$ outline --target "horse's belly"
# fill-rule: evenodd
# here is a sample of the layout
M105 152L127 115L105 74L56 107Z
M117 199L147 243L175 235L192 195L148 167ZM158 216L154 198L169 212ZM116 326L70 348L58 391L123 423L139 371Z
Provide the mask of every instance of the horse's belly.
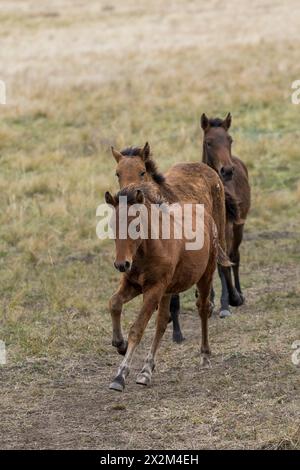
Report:
M194 285L197 284L203 275L206 269L206 264L200 263L202 264L193 266L189 265L183 265L178 267L175 272L172 281L168 287L167 292L170 293L178 293L186 291Z
M195 279L194 282L177 282L173 284L173 283L168 287L167 292L172 294L184 292L185 291L192 287L192 286L196 284L197 281Z

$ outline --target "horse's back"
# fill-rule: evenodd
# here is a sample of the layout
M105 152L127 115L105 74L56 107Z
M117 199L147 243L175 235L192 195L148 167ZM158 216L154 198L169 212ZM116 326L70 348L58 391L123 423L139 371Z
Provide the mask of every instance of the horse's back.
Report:
M172 166L165 176L168 183L182 200L187 200L192 198L192 200L203 204L210 215L212 215L218 229L220 245L226 252L225 233L225 201L223 185L216 171L203 162L194 162L190 163L178 163Z
M167 179L172 179L184 176L186 177L197 178L201 177L208 178L212 180L216 180L216 175L215 171L202 162L180 162L182 163L177 163L170 168L165 175Z
M165 175L167 183L171 186L181 199L187 200L190 199L193 201L208 203L207 197L208 193L211 193L213 188L217 187L220 181L218 176L215 171L202 162L198 162L196 163L178 163L172 166Z

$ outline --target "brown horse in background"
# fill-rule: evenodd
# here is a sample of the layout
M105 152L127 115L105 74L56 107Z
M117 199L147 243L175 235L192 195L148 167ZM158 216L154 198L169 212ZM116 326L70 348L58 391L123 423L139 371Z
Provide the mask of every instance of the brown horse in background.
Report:
M105 196L106 202L115 208L116 232L116 255L114 264L123 274L118 290L110 299L110 309L113 327L113 337L112 344L125 355L116 375L110 385L110 389L124 391L126 377L129 373L131 361L135 350L141 340L145 329L156 308L158 307L156 330L150 350L143 367L136 380L139 385L150 385L158 348L160 342L166 329L169 319L170 299L172 294L178 294L196 285L200 294L196 302L201 320L202 333L201 354L201 362L203 366L209 367L210 363L209 357L210 353L208 338L208 319L210 315L210 295L213 277L217 262L224 262L227 266L228 262L219 244L217 230L209 209L204 207L204 242L202 248L191 250L186 249L184 236L180 238L174 238L174 230L168 239L163 238L160 223L159 236L158 240L151 238L151 213L150 204L156 205L158 212L163 213L159 206L165 201L153 183L131 184L114 196L107 192ZM140 224L149 236L145 239L140 237L134 239L121 237L118 229L122 204L128 215L127 222L127 229L133 218L127 210L132 204L144 204L147 209ZM129 331L127 343L124 339L120 320L123 304L143 293L143 303L137 317ZM194 211L190 221L194 230L196 218ZM207 185L202 181L204 192ZM174 222L174 215L171 211L170 216ZM126 196L126 202L119 197ZM187 217L184 212L183 217Z
M225 214L224 191L221 181L217 174L206 165L202 163L183 163L172 166L170 170L164 175L159 172L150 152L150 147L147 142L144 147L128 147L120 152L112 147L112 153L117 163L116 174L119 183L120 189L122 189L133 183L139 183L150 182L154 184L161 196L169 203L178 202L176 201L203 203L211 212L218 230L220 245L225 252L226 250L225 233ZM184 339L181 330L179 321L180 303L179 295L172 295L170 306L171 317L173 324L173 340L179 343ZM241 299L232 284L230 273L222 267L219 269L224 272L224 277L228 285L230 304L236 306L242 303Z
M232 268L235 286L242 299L244 299L241 288L239 275L240 257L239 248L243 238L244 225L250 208L251 196L247 167L240 159L232 155L231 150L233 140L228 132L231 125L231 115L230 112L224 120L218 118L210 119L203 113L201 117L201 126L204 132L202 161L215 170L221 178L224 185L226 202L226 235L227 253L230 259L233 264ZM221 305L220 316L225 317L230 315L228 291L223 272L219 270L222 286Z

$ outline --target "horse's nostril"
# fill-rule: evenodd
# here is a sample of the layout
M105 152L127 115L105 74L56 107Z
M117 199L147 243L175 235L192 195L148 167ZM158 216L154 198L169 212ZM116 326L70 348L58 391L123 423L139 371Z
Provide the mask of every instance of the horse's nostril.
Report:
M128 261L124 261L126 262L119 262L121 263L114 262L114 267L120 272L125 272L130 269L131 265L132 264Z
M126 268L125 267L125 263L120 263L114 262L114 265L116 269L120 272L125 272Z
M220 171L222 177L227 178L229 178L233 176L234 168L232 167L222 167Z

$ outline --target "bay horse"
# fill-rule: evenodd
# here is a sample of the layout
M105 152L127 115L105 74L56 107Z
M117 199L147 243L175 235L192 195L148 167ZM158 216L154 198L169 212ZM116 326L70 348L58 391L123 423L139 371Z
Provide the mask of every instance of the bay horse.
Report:
M204 220L203 243L202 248L191 250L186 249L184 244L187 240L183 237L177 239L172 235L168 238L163 238L160 228L158 239L151 238L151 216L150 205L155 204L158 210L165 201L152 183L132 183L114 196L106 192L105 201L115 209L115 215L116 227L119 223L122 204L128 214L127 221L127 235L129 224L133 221L128 209L134 204L142 204L146 206L147 210L140 224L148 236L135 238L120 236L120 230L116 228L115 235L115 244L116 254L114 265L122 274L121 282L117 291L110 299L110 310L112 318L113 332L112 344L126 354L110 386L111 390L124 391L126 378L129 373L131 361L135 350L141 340L145 329L154 312L158 306L155 334L148 354L141 372L137 376L136 383L143 385L150 385L153 371L155 367L157 349L166 329L169 319L170 300L173 293L179 294L196 284L199 294L196 303L201 321L202 336L201 349L201 363L203 367L210 367L210 349L208 339L208 319L210 315L210 295L213 277L217 262L228 265L228 261L219 243L217 230L209 209L204 207ZM143 295L143 303L136 319L129 330L128 343L124 340L120 320L123 304L141 294ZM193 212L193 229L195 224L194 210Z
M220 244L223 250L226 251L225 232L225 213L224 192L222 184L220 179L213 170L203 163L180 163L175 165L164 175L158 171L157 166L151 155L150 147L147 141L144 147L128 147L120 152L112 147L112 155L117 163L116 172L120 189L127 187L130 183L139 183L150 182L154 184L162 197L170 203L181 201L204 203L211 211L219 233ZM171 296L170 308L170 312L173 325L173 341L178 343L182 342L184 338L179 324L180 301L179 295L175 294ZM237 292L234 288L231 279L227 271L224 275L228 284L228 288L230 300L230 304L236 306L242 303ZM223 266L219 269L223 270Z
M202 161L215 170L220 177L223 183L225 191L226 207L226 235L227 253L230 259L233 264L232 268L235 286L240 295L240 297L244 302L244 297L241 289L239 273L240 259L240 255L239 248L243 238L244 225L250 208L251 200L251 193L247 167L240 159L232 155L231 149L233 140L228 131L231 125L232 118L229 112L225 119L215 118L210 119L203 113L201 117L201 126L204 132ZM226 317L231 315L229 304L228 290L223 271L219 271L222 287L220 317ZM231 267L226 269L230 271Z

